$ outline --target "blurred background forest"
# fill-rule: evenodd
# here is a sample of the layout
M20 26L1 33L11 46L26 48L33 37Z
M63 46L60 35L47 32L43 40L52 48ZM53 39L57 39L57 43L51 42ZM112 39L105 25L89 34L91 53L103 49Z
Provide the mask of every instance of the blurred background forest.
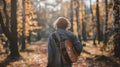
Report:
M59 17L65 17L69 19L72 25L71 29L70 30L77 36L81 43L86 44L87 47L87 43L96 47L96 48L100 48L100 51L108 51L110 54L115 56L116 57L120 57L120 32L119 34L120 28L120 1L118 0L0 0L0 55L2 55L5 53L1 53L5 51L7 53L7 57L14 58L15 60L15 57L21 57L21 52L19 51L25 51L29 45L30 46L31 46L37 42L43 42L47 43L47 40L50 34L55 30L53 27L53 22ZM90 50L89 48L88 52Z

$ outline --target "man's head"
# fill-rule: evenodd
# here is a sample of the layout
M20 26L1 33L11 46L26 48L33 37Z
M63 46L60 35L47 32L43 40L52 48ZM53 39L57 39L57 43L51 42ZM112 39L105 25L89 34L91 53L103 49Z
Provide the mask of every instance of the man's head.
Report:
M55 29L63 29L67 30L70 29L71 25L70 21L67 19L63 17L59 17L53 24Z

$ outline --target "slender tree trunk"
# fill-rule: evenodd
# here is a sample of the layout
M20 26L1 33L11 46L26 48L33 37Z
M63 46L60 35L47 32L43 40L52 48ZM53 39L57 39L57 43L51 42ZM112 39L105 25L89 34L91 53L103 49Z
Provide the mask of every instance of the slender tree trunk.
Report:
M29 36L27 38L28 43L31 44L31 31L29 31Z
M99 0L96 0L96 15L97 19L96 24L97 22L97 34L98 44L99 44L101 40L101 37L100 34L101 36L100 32L101 34L100 29L100 22L99 15L100 17L99 12Z
M4 9L2 10L4 10L4 14L6 19L7 25L5 26L9 28L10 26L9 17L7 13L6 6L7 8L7 5L5 1L6 0L3 0L4 5Z
M25 36L25 21L26 23L25 18L25 0L22 0L23 10L23 24L22 22L23 27L22 34L22 42L21 51L24 51L26 49Z
M95 26L93 13L92 6L92 0L90 0L90 8L91 16L92 26L93 38L93 44L96 45L96 40L95 42L96 36L95 31L94 30Z
M114 17L114 34L115 32L114 41L114 52L115 56L120 58L120 0L114 0L114 5L113 9L114 13L113 11Z
M82 32L83 40L86 41L87 41L86 32L86 22L84 22L83 18L82 21Z
M82 32L83 33L83 39L84 41L87 41L86 22L83 19L85 19L85 15L86 15L86 5L84 4L85 7L85 10L83 10L85 12L85 14L82 15L84 18L82 18L82 25L83 27L82 28L83 28L83 32ZM84 15L84 16L83 15Z
M85 17L86 10L82 10L82 36L84 41L87 41L86 32L86 22L84 21ZM84 2L82 1L83 4L85 9L86 9L85 6ZM84 12L85 12L85 13L84 14Z
M3 8L3 14L1 11L1 20L0 21L3 33L7 36L5 37L8 37L8 39L12 38L8 35L10 35L10 32L8 28L10 28L6 25L8 24L6 24L7 23L9 23L8 14L7 16L6 5L7 7L5 0L3 0L4 7ZM4 21L3 20L2 14L3 15L5 15L5 17L4 17L6 20L6 22L5 24Z
M71 0L70 5L70 16L71 28L72 33L73 31L73 0Z
M108 23L108 0L105 0L105 16L104 29L104 43L103 41L105 47L107 44L108 36L108 32L107 27L108 29L107 25L108 27L107 21Z
M78 38L81 42L81 38L80 29L80 24L79 19L80 21L79 16L79 9L80 7L79 0L77 0L75 1L77 6L76 6L75 10L76 14L76 18L77 28L78 36Z

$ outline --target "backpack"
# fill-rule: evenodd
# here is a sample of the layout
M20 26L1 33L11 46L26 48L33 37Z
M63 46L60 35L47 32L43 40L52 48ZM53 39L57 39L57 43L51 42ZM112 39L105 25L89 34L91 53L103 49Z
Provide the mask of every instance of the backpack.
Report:
M67 63L72 63L76 62L79 56L79 55L76 51L74 47L72 42L68 39L67 39L63 41L61 41L59 34L55 33L53 33L52 36L56 44L56 45L58 48L64 59Z

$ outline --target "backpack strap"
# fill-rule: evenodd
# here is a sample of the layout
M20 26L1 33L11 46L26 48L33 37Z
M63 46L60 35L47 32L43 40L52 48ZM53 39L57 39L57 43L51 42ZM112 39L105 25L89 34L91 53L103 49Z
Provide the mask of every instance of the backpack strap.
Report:
M54 32L52 35L53 39L55 42L58 48L60 48L60 37Z

